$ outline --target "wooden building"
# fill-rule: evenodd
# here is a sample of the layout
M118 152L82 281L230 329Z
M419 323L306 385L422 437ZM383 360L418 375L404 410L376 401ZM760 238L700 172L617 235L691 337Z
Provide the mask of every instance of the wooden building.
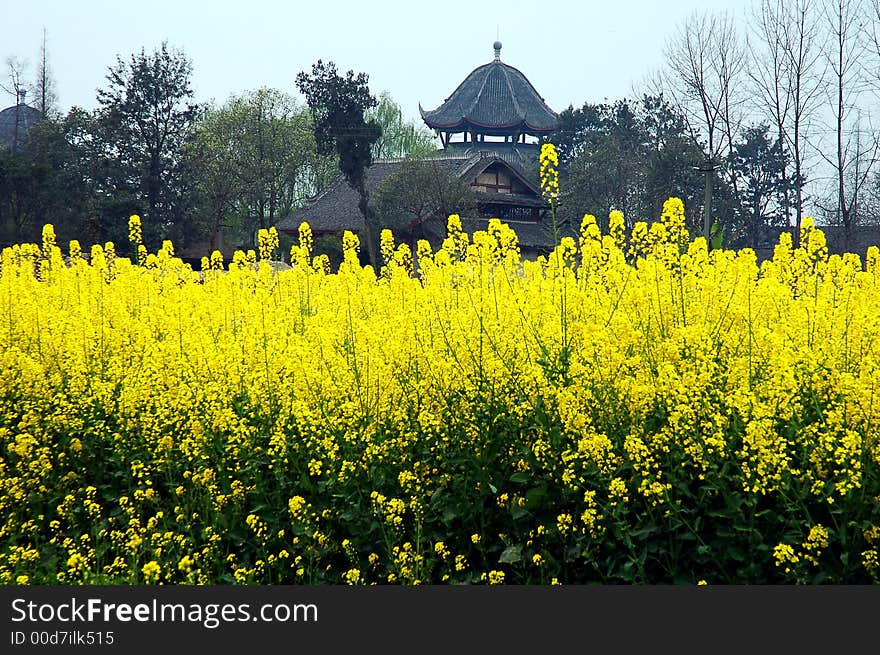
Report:
M494 60L475 68L438 108L428 111L418 107L425 124L437 133L443 147L430 158L445 171L467 182L473 191L475 211L462 217L463 228L468 232L486 229L490 218L500 218L517 232L523 257L533 257L552 248L552 228L549 223L549 207L542 197L538 181L539 155L541 139L553 133L558 125L558 116L545 102L521 71L501 61L501 42L494 42ZM294 235L302 221L308 222L316 236L361 231L363 220L357 205L358 197L341 175L328 188L278 225L280 231ZM413 248L417 239L427 239L436 249L445 237L446 216L432 215L396 235L397 240L410 241ZM403 162L399 160L375 160L366 172L366 186L373 199L380 184L400 170Z

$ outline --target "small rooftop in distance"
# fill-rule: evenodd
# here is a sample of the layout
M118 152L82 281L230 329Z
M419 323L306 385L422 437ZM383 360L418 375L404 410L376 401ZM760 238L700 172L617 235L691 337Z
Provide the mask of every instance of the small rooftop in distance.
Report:
M43 114L38 110L23 103L19 103L0 111L0 148L16 148L21 144L28 130L35 124L43 119Z

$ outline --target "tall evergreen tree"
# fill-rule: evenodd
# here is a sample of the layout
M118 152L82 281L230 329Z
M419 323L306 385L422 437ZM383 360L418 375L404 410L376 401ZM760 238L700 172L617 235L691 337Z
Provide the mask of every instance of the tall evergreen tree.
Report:
M318 60L312 67L311 75L303 70L297 75L296 84L305 97L312 114L318 152L323 155L337 154L339 161L339 166L348 184L359 194L359 206L364 222L363 239L366 243L370 263L376 268L379 263L374 211L370 205L369 194L365 184L365 172L372 162L372 146L382 136L382 128L378 123L365 117L365 112L379 104L368 88L368 76L364 73L355 74L351 69L342 77L337 71L335 63Z
M769 124L748 127L744 132L742 140L734 145L734 164L741 181L741 224L738 230L741 243L755 249L760 240L767 235L768 228L788 226L789 220L786 211L786 202L791 184L785 172L789 160L780 158L779 141L771 138Z

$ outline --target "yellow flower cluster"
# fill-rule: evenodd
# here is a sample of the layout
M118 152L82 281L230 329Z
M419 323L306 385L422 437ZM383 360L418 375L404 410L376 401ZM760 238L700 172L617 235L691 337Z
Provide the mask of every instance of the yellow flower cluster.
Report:
M766 532L755 571L806 581L834 561L835 548L853 548L843 580L876 579L880 528L872 509L880 488L880 381L880 252L829 256L823 234L807 219L800 248L784 235L770 260L758 264L754 251L712 249L686 234L682 202L670 198L656 223L635 222L631 231L618 211L603 234L594 216L584 215L579 240L564 238L550 255L523 262L515 231L496 218L483 233L464 234L459 216L449 216L447 238L435 253L426 242L414 252L382 233L383 270L360 266L357 235L344 234L345 261L337 273L312 255L312 231L304 224L285 271L267 264L278 252L277 230L260 230L258 252L237 252L227 267L217 252L199 274L175 257L171 242L133 262L108 243L85 252L73 241L66 262L48 225L40 243L4 248L0 262L0 582L316 582L511 582L566 579L565 570L608 574L597 558L630 557L620 574L639 568L640 540L669 529L665 544L693 544L688 579L724 580L711 520L693 518L703 507ZM556 150L548 143L541 152L541 186L551 199L558 193ZM140 222L131 217L131 242L140 244Z
M279 236L276 228L274 226L267 229L263 228L259 229L257 237L260 256L261 260L270 260L274 258L279 246Z
M129 219L129 241L136 246L141 244L143 240L142 235L142 227L140 215L131 215Z
M556 201L559 195L558 156L554 144L550 143L546 143L541 146L539 158L539 164L540 184L542 192L545 198L552 203Z

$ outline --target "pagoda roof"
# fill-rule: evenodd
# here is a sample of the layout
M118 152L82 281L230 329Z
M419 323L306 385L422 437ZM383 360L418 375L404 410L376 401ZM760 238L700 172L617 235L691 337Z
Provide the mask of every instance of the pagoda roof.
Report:
M558 127L558 115L546 105L543 99L522 72L500 60L501 42L495 42L495 61L475 68L437 110L426 111L419 105L422 118L430 128L453 132L475 128L486 133L504 133L518 130L534 134L549 133Z
M16 121L18 124L18 130L17 137L19 142L23 141L26 132L35 124L43 119L43 114L39 110L22 103L7 108L0 111L0 147L12 148L16 138Z

